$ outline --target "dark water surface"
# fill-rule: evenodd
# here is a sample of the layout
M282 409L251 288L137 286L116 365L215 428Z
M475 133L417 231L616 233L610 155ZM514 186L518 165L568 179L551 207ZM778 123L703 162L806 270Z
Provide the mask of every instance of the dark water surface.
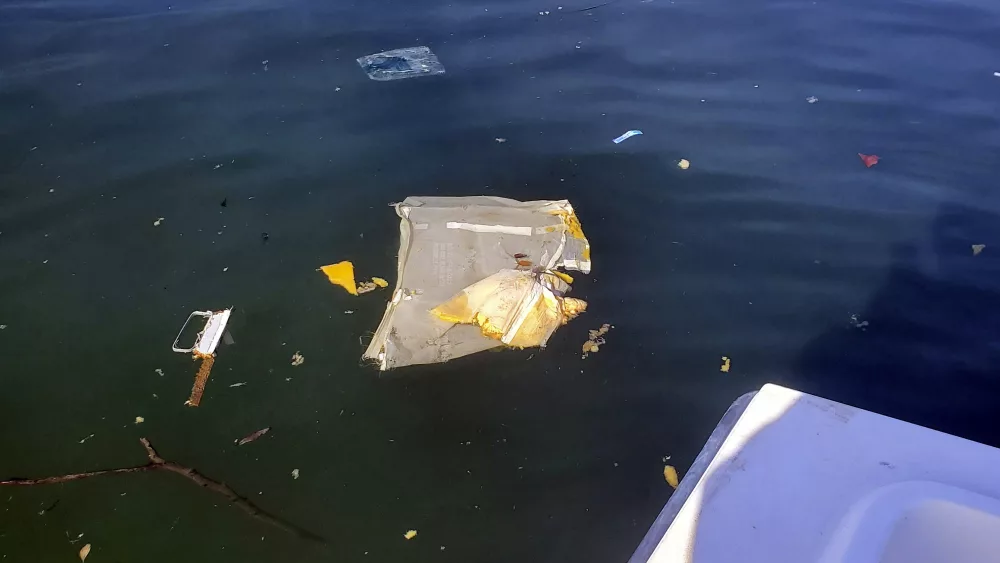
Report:
M947 1L626 0L585 12L592 3L399 1L229 0L131 1L5 0L0 6L0 325L0 477L48 475L141 464L143 435L165 456L227 483L263 508L325 537L327 544L306 542L260 522L178 476L156 473L106 477L60 485L0 489L0 551L5 562L72 561L83 542L94 544L89 561L455 561L625 561L671 492L661 477L663 455L684 471L732 399L772 381L1000 447L1000 355L1000 107L1000 5L990 0ZM377 327L387 293L352 298L313 271L320 265L351 258L363 274L393 278L399 222L387 204L413 194L569 198L593 245L595 270L574 285L591 310L559 332L546 350L484 354L381 376L359 364L359 338ZM168 347L189 310L233 306L236 345L222 350L199 409L183 407L196 365ZM447 75L394 82L371 82L354 61L363 54L416 45L429 45L447 68ZM579 344L603 321L616 325L601 352L581 361ZM233 440L267 425L271 434L238 449ZM883 162L866 170L856 153L878 153ZM618 146L609 141L630 128L645 131ZM731 374L718 371L723 355L733 358ZM301 367L289 365L296 350L307 359Z

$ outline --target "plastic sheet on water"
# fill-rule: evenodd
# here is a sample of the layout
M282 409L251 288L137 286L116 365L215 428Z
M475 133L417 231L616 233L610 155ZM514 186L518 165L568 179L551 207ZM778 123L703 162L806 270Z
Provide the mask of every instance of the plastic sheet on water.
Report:
M435 54L426 46L414 47L392 50L364 56L357 59L358 63L372 80L385 81L424 76L436 75L445 73L445 69Z
M491 196L464 197L409 197L394 206L401 219L397 282L381 322L363 356L384 370L418 364L436 363L502 346L518 348L544 346L554 331L587 309L584 301L565 296L574 278L557 269L591 272L590 246L572 206L565 200L524 202Z

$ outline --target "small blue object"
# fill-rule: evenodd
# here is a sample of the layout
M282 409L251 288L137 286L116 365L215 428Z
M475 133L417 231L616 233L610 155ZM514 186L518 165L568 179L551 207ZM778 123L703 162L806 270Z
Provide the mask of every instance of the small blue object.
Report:
M642 131L638 130L630 130L613 140L614 144L618 144L633 136L642 135Z

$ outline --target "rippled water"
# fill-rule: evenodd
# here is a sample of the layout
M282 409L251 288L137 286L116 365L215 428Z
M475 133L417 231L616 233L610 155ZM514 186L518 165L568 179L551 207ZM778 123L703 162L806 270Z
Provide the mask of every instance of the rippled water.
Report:
M0 551L7 561L70 560L85 541L98 561L624 561L671 492L662 479L662 456L684 470L732 399L772 381L999 446L996 418L1000 322L1000 196L996 195L1000 142L1000 7L991 1L620 1L590 10L591 2L364 2L193 1L6 1L0 7L0 452L0 477L49 475L144 463L138 437L147 436L164 456L226 482L261 507L325 537L326 544L305 542L259 522L177 476L150 473L0 491ZM389 203L411 195L470 195L483 193L523 199L569 198L594 245L595 273L578 277L574 292L592 304L586 316L561 329L546 350L481 354L440 366L406 369L382 377L358 364L361 338L377 326L385 296L348 297L312 270L323 264L351 258L363 273L393 277L398 230ZM222 351L199 409L183 407L196 366L168 346L189 310L233 305L235 345ZM369 81L354 60L363 54L416 45L431 46L448 70L444 76L383 83ZM616 325L600 353L581 361L578 346L603 321ZM238 449L233 440L267 425L272 432ZM883 161L866 170L856 153L877 153ZM616 146L610 140L631 128L645 132ZM720 373L721 355L732 358L732 372ZM296 350L307 359L301 367L289 365Z

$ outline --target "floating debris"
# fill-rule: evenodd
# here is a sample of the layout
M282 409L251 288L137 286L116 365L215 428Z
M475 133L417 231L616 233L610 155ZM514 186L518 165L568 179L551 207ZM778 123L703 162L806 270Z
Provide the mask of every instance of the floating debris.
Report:
M243 386L247 384L246 382L240 382L236 383L229 385L230 388L234 388Z
M806 100L809 104L813 104L819 101L819 98L818 98L814 96L810 96L806 98Z
M162 217L160 217L153 221L153 226L156 227L160 226L160 224L166 219Z
M468 197L410 197L394 206L401 220L400 263L392 299L363 356L383 370L421 363L436 363L495 348L543 347L554 331L585 310L586 302L565 296L571 286L553 271L559 268L589 272L591 268L590 246L572 206L565 200L520 202L504 198L476 196ZM515 270L514 251L540 258L535 270ZM451 332L447 341L440 339L441 323L479 326L479 332L464 330ZM434 295L422 295L421 288L435 288ZM453 296L442 303L440 297L449 293ZM504 244L518 246L507 249Z
M260 236L261 238L262 244L268 242L269 238L269 234L266 232L262 232Z
M86 558L87 558L91 551L91 544L88 543L81 548L78 554L81 562L85 562Z
M388 286L388 282L384 279L379 277L372 277L371 280L374 284L381 288L384 288Z
M723 362L720 368L720 371L724 373L728 373L730 371L731 363L730 358L724 356L721 358Z
M141 416L137 416L136 415L134 424L140 424L144 422L145 421L144 417Z
M862 330L863 332L869 326L869 322L866 320L860 320L858 314L851 314L850 319L854 327Z
M1000 77L1000 72L995 72L992 74L996 77Z
M859 158L860 158L866 167L870 168L879 163L880 157L876 155L869 155L861 153L858 153Z
M357 59L358 63L366 73L370 79L377 81L385 81L432 75L445 74L445 68L435 54L426 46L413 47L393 50L364 56Z
M153 371L156 373L160 376L162 377L164 376L164 372L161 368L157 368Z
M690 166L690 162L686 159L680 159L677 164L678 167L683 170L687 170Z
M96 435L94 434L93 433L78 441L80 442L77 443L83 444L84 443L91 438L92 438Z
M255 441L266 434L270 431L271 427L265 427L246 436L238 440L234 441L235 445L241 446Z
M417 530L408 530L403 536L404 538L408 540L412 539L417 536Z
M291 361L291 366L298 366L304 363L304 357L298 351L293 354Z
M299 477L300 473L298 468L296 468L292 470L291 475L293 478L293 479L297 480Z
M221 201L220 206L223 207L227 207L227 204L228 198L225 198Z
M193 407L199 406L215 359L217 347L223 339L232 340L227 335L226 328L232 312L232 308L216 311L193 311L182 326L171 347L174 352L192 354L192 359L201 360L201 364L196 374L189 398L184 404ZM188 325L194 317L202 317L206 319L203 330L198 334L193 345L187 349L178 344Z
M320 267L320 269L327 277L330 283L341 286L353 295L358 295L358 290L355 282L353 262L348 261L344 261Z
M582 345L582 359L586 359L590 353L595 353L599 351L600 347L606 343L604 335L608 333L611 328L615 328L611 325L605 322L599 329L589 331L588 336L588 340Z
M4 324L0 324L0 330L2 330L6 329L8 325Z
M679 484L679 479L677 471L675 467L671 465L666 465L663 470L663 474L666 481L672 488L676 489Z
M975 256L978 255L985 249L986 245L984 244L975 244L971 245L973 255Z
M501 144L506 142L507 140L506 138L498 137L494 139L496 143Z
M56 499L50 506L44 508L37 513L40 517L51 511L60 503L60 499ZM68 532L67 535L68 538Z
M634 136L644 134L639 130L629 130L620 136L612 140L615 144L619 144L624 141Z

